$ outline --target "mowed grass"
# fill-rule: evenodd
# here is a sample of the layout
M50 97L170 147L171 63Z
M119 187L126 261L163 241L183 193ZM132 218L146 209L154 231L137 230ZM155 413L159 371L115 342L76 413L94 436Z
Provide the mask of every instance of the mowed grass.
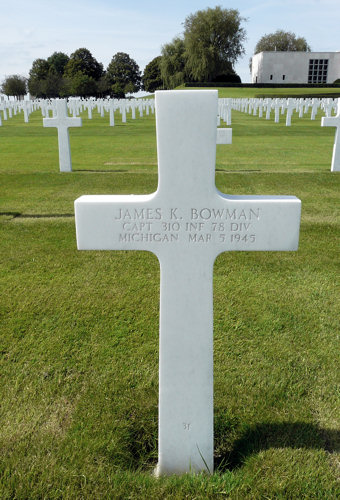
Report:
M267 97L294 97L298 98L303 97L340 97L340 87L312 87L306 88L290 87L278 87L274 88L260 87L209 87L218 89L219 97L224 98L230 97L233 98L244 98L254 97L258 98ZM187 87L186 90L195 89L194 87ZM180 89L185 89L184 85L177 88ZM199 91L203 89L200 87L196 87Z
M157 462L159 265L155 256L146 252L80 252L76 250L73 202L80 194L137 194L153 192L157 186L157 164L154 115L122 123L116 115L117 127L109 127L107 116L88 121L84 113L82 129L71 129L73 173L59 174L56 131L42 128L41 112L35 112L26 125L21 114L0 127L1 217L1 298L0 387L0 499L146 498L187 499L225 498L238 499L275 498L334 499L340 496L340 399L339 345L340 277L340 174L329 172L335 129L320 128L320 115L315 122L294 117L292 128L240 113L233 113L233 145L217 147L216 186L223 192L234 194L293 194L303 201L299 252L232 252L219 255L214 267L214 353L215 473L155 479L151 473Z

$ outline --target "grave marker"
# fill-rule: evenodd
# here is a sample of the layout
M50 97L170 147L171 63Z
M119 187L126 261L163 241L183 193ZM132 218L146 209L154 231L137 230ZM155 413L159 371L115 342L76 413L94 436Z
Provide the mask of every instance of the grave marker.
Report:
M340 171L340 136L339 132L340 124L340 100L338 97L337 108L337 113L335 117L323 117L321 122L321 126L331 126L336 127L335 140L334 139L333 153L332 158L331 171Z
M7 111L6 102L4 102L3 104L2 102L1 108L3 112L3 117L4 121L7 121L8 117L7 116Z
M115 100L113 99L109 99L109 100L107 103L107 108L109 111L109 122L110 126L115 126L115 119L114 114L116 106L115 104Z
M56 117L52 118L43 118L43 127L56 127L58 130L59 163L61 173L62 172L71 172L72 168L70 148L68 127L82 127L82 122L81 118L72 118L67 116L67 104L65 99L56 100Z
M77 244L79 250L147 250L155 253L160 262L161 274L159 382L159 459L156 474L213 471L213 267L216 257L224 251L297 250L299 236L300 200L292 196L230 196L219 192L215 186L217 90L201 91L156 91L156 118L159 178L157 192L147 195L118 195L82 196L75 201Z
M289 98L287 102L287 106L286 121L286 126L291 126L291 120L293 112L296 106L295 101L294 99L290 98Z
M275 116L274 121L275 123L279 123L279 119L280 111L281 104L279 99L276 99L272 105L275 111Z

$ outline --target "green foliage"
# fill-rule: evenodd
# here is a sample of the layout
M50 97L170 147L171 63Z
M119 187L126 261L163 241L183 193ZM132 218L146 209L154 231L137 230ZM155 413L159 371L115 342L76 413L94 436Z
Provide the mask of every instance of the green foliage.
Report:
M60 96L64 83L63 77L55 70L54 66L50 66L47 76L42 82L42 87L44 94L47 98L55 98Z
M162 55L154 58L151 62L146 65L142 78L143 87L145 91L149 92L153 92L159 89L163 89L163 82L161 74L161 66Z
M161 75L165 88L170 89L174 88L189 80L190 82L189 74L186 68L186 56L184 40L180 37L175 37L171 42L162 46L162 54L160 63Z
M109 94L110 92L110 87L109 83L107 79L106 72L97 82L97 95L101 97L103 97Z
M106 74L113 93L122 92L123 94L137 92L141 87L141 75L138 64L126 53L118 52L112 58L107 68Z
M35 60L34 60L32 64L32 66L29 72L29 79L37 80L37 81L41 80L46 79L49 69L49 63L44 59L39 58Z
M89 50L82 48L75 51L70 58L65 54L61 52L54 52L47 60L43 59L37 59L33 62L28 83L28 87L31 94L37 97L51 98L58 97L67 97L71 95L85 96L96 95L104 91L104 87L102 79L104 78L103 65L94 58Z
M113 97L117 99L124 99L125 97L125 91L121 84L118 82L117 82L113 84L110 89L110 95L111 93Z
M191 76L194 81L211 81L219 75L229 73L232 66L245 51L243 45L246 35L244 28L241 25L245 18L242 18L237 9L223 9L219 6L214 8L208 8L190 15L185 19L184 26L184 39L186 54L186 67Z
M160 64L162 79L166 88L174 88L186 82L223 81L239 81L233 70L233 65L244 52L243 43L245 39L245 31L241 24L245 19L241 17L238 11L234 9L224 9L217 7L200 11L190 15L185 20L183 37L179 36L174 38L170 43L165 44L162 48L162 58Z
M70 58L65 67L65 76L72 78L80 72L87 76L92 78L95 80L99 80L102 76L104 72L103 69L103 65L96 60L88 49L84 48L80 48L71 54Z
M47 62L49 65L49 70L53 69L58 75L63 76L65 69L66 66L69 60L69 57L65 54L61 52L54 52L49 58L48 56Z
M254 54L264 51L299 51L310 52L311 48L308 44L305 38L301 37L297 38L295 34L291 32L286 32L283 30L278 30L274 33L264 35L258 42L254 50Z
M212 82L219 83L217 84L224 83L232 83L236 84L241 83L241 80L239 76L235 72L232 68L230 63L230 69L225 71L225 73L221 74L219 74L212 79Z
M43 98L47 97L46 94L46 81L49 71L49 63L44 59L39 58L33 61L32 66L29 72L28 85L28 89L31 94L36 97Z
M32 67L29 73L28 86L29 91L34 97L47 98L60 96L60 90L62 87L62 75L57 71L60 66L59 57L57 53L54 53L48 60L42 59L37 59L33 62Z
M27 79L25 77L18 75L12 75L7 77L6 77L2 83L1 87L1 91L8 96L18 96L16 97L22 96L26 94Z
M73 77L70 81L70 86L71 94L75 96L86 97L95 95L97 91L97 84L93 78L85 74L80 71L78 71Z

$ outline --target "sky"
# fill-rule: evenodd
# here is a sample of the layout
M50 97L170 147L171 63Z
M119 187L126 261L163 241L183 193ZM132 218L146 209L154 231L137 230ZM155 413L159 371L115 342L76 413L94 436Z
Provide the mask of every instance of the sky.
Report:
M244 83L250 82L249 59L252 55L256 44L263 35L272 33L279 29L294 32L296 36L305 38L313 51L340 51L340 0L310 0L258 1L242 0L226 1L216 0L212 2L205 0L119 0L56 0L12 0L11 2L0 0L0 84L6 76L14 74L27 76L34 60L38 58L46 58L55 52L63 52L69 55L79 48L87 48L98 61L106 68L115 53L124 52L137 62L141 70L155 57L161 54L161 47L183 32L183 22L189 14L219 5L227 9L237 9L245 20L242 25L246 29L245 55L239 59L234 68Z

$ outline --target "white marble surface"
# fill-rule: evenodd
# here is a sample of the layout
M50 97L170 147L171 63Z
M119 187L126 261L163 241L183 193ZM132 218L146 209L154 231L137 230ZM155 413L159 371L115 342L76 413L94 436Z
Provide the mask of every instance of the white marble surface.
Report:
M321 123L322 126L336 127L335 137L334 142L332 158L331 167L331 171L340 171L340 136L339 132L340 124L340 100L338 97L337 114L335 117L323 117Z
M217 128L217 144L232 144L232 129L230 128Z
M43 118L43 127L56 127L58 131L59 164L60 170L62 172L71 172L72 170L71 154L70 149L69 135L68 128L71 127L78 127L82 126L82 122L81 118L75 117L76 118L68 117L67 112L67 104L65 99L58 99L56 102L56 117L52 118Z
M159 180L158 191L149 195L106 195L82 196L75 201L77 243L79 250L149 250L157 255L161 266L159 399L159 458L157 474L213 471L213 264L218 254L225 251L296 250L298 246L301 203L295 196L229 196L218 191L215 186L217 90L197 91L156 91L156 114Z

